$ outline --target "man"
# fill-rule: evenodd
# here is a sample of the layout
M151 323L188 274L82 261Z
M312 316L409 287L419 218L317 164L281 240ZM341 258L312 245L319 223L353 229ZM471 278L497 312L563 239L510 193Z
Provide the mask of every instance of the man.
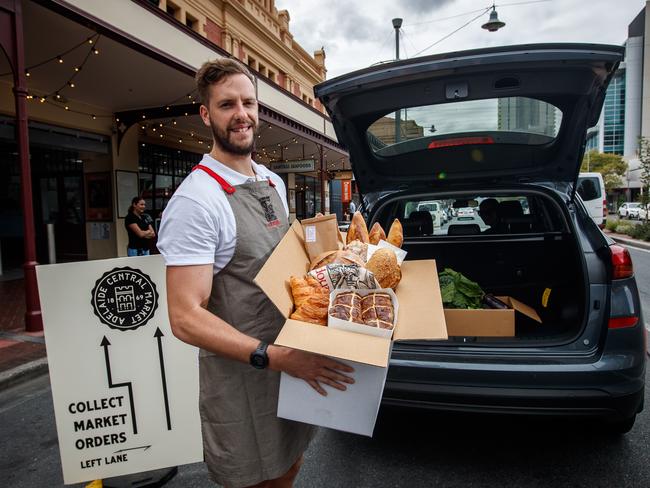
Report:
M280 370L304 380L325 396L324 384L343 390L354 380L348 375L353 368L322 356L272 345L284 321L278 310L252 281L274 248L288 229L286 193L282 179L251 159L258 122L258 108L254 79L246 67L231 59L221 59L204 64L197 74L197 88L202 101L200 117L213 134L213 148L176 191L164 212L158 246L166 260L169 316L174 334L180 339L201 348L199 359L201 391L200 405L205 457L212 480L227 487L291 487L299 468L303 453L313 435L313 427L276 417Z
M481 232L488 234L498 233L498 226L500 222L500 218L498 212L499 202L494 198L487 198L482 201L479 206L479 215L485 224L489 226L489 228Z

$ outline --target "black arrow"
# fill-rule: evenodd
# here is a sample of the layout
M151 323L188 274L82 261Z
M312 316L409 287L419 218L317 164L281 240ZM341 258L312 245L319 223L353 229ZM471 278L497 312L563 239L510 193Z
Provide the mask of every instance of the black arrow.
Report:
M164 335L158 326L153 336L157 338L159 355L160 367L164 401L166 415L167 425L168 430L171 430L171 423L168 397L165 371L163 354L162 343L162 339L161 339Z
M144 449L142 450L144 451L148 450L151 446L152 445L147 445L145 446L140 446L138 447L121 449L112 453L115 454L120 453L132 450Z
M133 431L134 434L137 434L137 426L133 396L133 390L131 382L113 384L110 364L110 360L108 350L108 346L111 345L105 335L100 345L100 346L104 347L104 351L106 368L108 384L109 388L127 387L128 389L131 412L132 417Z

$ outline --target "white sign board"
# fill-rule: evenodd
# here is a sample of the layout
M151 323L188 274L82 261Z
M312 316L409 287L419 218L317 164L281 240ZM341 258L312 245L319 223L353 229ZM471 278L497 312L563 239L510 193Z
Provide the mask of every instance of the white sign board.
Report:
M134 473L201 461L203 457L198 401L198 355L196 349L174 338L169 324L166 297L164 261L160 255L38 266L37 271L51 384L64 480L68 484Z

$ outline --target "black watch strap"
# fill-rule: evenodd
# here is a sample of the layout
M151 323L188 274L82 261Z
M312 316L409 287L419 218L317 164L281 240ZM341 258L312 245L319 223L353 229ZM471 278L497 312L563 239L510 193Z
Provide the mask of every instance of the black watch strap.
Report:
M254 368L259 369L265 369L268 365L269 361L267 353L268 344L262 341L261 341L254 352L251 353L250 358L250 363Z

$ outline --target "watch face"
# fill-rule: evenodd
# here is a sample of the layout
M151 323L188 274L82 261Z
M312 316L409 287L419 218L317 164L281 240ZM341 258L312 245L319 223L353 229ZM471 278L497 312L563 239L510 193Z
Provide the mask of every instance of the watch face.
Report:
M257 367L258 368L263 368L265 365L265 359L263 355L258 353L253 355L252 360L253 366Z

